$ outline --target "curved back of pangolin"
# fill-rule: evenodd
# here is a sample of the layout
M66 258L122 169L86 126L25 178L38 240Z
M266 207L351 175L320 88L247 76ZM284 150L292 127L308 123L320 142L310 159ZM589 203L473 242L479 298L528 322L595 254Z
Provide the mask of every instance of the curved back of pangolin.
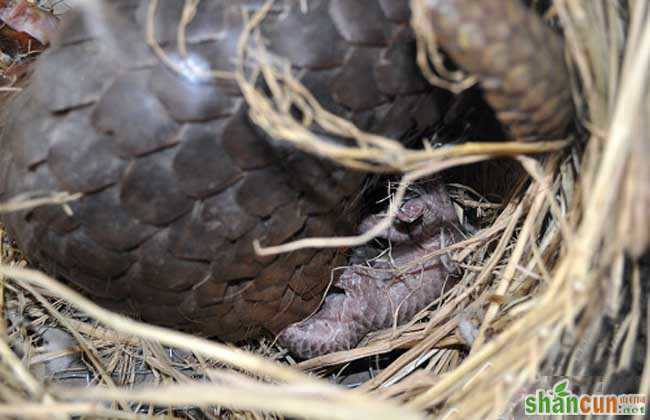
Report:
M564 50L561 37L547 26L535 12L524 6L522 0L413 0L423 7L436 36L438 43L460 68L477 77L485 94L485 98L495 111L500 120L516 139L525 141L546 140L556 140L563 137L574 114L570 78L564 58Z
M365 178L264 138L247 119L247 107L234 82L194 83L169 70L144 42L147 1L104 1L101 21L71 13L58 41L42 56L29 87L14 100L3 140L3 199L28 191L57 190L85 193L81 199L71 204L72 217L57 205L2 216L5 223L25 254L54 274L65 277L108 306L119 307L148 321L204 334L237 340L266 330L274 332L314 311L330 279L330 268L345 262L340 250L307 250L274 257L256 257L250 244L256 238L269 245L301 237L350 234L358 212L348 204ZM407 0L318 0L306 2L307 10L297 1L278 1L262 28L271 50L290 59L303 82L328 109L370 131L398 138L437 119L439 106L416 68ZM232 70L242 24L242 10L255 11L265 2L248 0L203 0L187 32L189 56L199 64L222 70ZM171 57L175 57L177 28L183 2L160 2L155 21L157 38Z

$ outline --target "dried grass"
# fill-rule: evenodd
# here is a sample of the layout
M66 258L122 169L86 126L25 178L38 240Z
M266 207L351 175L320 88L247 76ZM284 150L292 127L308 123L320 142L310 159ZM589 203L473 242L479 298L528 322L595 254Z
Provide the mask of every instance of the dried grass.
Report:
M501 157L513 158L526 172L514 182L509 200L494 205L481 199L462 202L468 207L486 205L486 227L447 249L465 269L464 279L405 325L373 334L358 348L294 364L286 353L264 340L241 349L134 321L100 308L72 290L41 273L24 268L20 255L2 236L0 375L0 416L41 418L79 416L110 418L279 418L285 416L317 418L485 418L507 413L517 395L544 375L587 375L584 390L593 390L600 378L590 378L592 356L606 347L604 379L633 365L642 327L650 328L650 313L639 258L648 245L649 173L650 121L650 6L644 1L610 2L555 0L552 10L565 29L568 59L574 73L574 96L580 123L573 143L563 140L538 143L467 143L436 150L425 141L423 150L410 150L393 140L362 132L347 121L325 111L292 74L289 64L265 50L256 28L268 8L253 17L240 45L240 67L235 77L251 106L251 118L274 138L354 169L404 174L393 197L388 217L374 230L361 237L310 239L291 244L257 245L260 252L282 252L307 246L337 246L363 243L389 223L408 185L440 170ZM344 377L349 361L374 360L394 350L389 364L372 371L355 390L335 386L322 377ZM85 378L60 371L58 385L38 368L62 360L75 360ZM47 329L66 331L74 344L52 350L41 338ZM648 394L650 383L650 352L645 349L645 364L638 392ZM617 322L608 334L602 327L605 317ZM452 191L464 197L471 186L452 186ZM63 386L71 378L86 385L81 389ZM258 90L260 78L269 86L270 94ZM463 334L467 329L478 331L475 338ZM303 118L298 121L291 111L299 109ZM197 2L189 1L186 18Z

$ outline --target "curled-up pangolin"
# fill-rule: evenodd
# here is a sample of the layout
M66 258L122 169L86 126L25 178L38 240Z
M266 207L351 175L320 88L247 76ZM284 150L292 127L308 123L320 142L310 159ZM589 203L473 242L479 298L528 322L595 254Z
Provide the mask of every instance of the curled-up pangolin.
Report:
M366 177L267 138L248 120L246 104L234 80L197 80L172 70L145 41L149 1L113 0L92 3L101 6L101 14L69 12L49 50L40 57L27 86L9 105L0 148L0 193L3 200L26 192L63 191L84 193L81 199L71 203L72 215L55 205L3 215L2 220L26 256L49 272L73 282L100 303L150 322L200 334L234 341L262 334L276 334L313 313L321 302L333 268L346 264L345 249L310 249L274 256L257 256L251 241L274 244L305 237L354 234L360 223L359 193ZM418 70L408 0L277 0L260 28L270 51L293 62L295 73L326 109L350 120L363 130L399 139L412 138L438 120L449 96L428 84ZM402 207L396 226L384 234L395 244L389 259L380 259L365 268L355 267L344 270L320 312L280 334L283 341L300 356L353 347L367 331L401 322L434 299L455 268L445 255L396 275L394 268L458 239L459 234L452 205L442 184L435 180ZM177 39L183 1L160 2L152 20L155 38L179 69L198 67L232 72L245 17L266 3L259 0L203 0L186 31L187 54L181 53ZM528 44L540 40L525 30L517 32L518 17L535 18L517 1L415 1L431 12L442 6L441 14L426 15L433 20L463 18L479 40L510 44L510 64L523 65L534 53L561 62L554 48L537 51ZM468 69L488 80L491 103L499 102L499 88L509 95L521 87L516 76L487 59ZM543 106L549 89L535 92L519 109L516 102L507 102L499 113L517 128L517 110L528 113ZM462 48L478 49L461 41L464 33L440 46L453 45L450 56L463 66ZM564 76L540 74L536 68L530 81L555 88ZM484 19L501 22L494 38ZM511 6L516 12L498 15L499 4ZM520 35L516 43L502 35L509 30ZM451 36L459 28L440 26Z

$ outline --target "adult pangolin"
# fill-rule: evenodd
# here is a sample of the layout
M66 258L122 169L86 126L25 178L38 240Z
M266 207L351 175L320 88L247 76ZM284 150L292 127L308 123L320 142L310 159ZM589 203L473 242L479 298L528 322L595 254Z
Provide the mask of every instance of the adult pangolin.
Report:
M260 0L204 0L183 32L186 48L177 42L184 1L161 1L152 16L149 1L116 0L99 2L101 14L69 12L49 50L40 57L26 87L10 104L0 146L0 193L3 200L27 192L56 191L81 192L83 197L71 203L72 215L55 205L2 215L3 222L26 256L44 269L75 284L100 303L156 324L229 340L277 333L292 351L304 357L354 346L369 330L386 327L406 319L438 296L444 283L454 277L454 265L444 255L396 275L394 269L460 238L454 210L443 185L436 180L421 185L399 210L396 225L383 235L393 243L391 257L336 272L334 286L318 313L306 321L286 327L312 314L321 303L334 267L346 265L345 250L308 249L275 256L257 257L251 244L255 238L272 245L303 237L349 235L367 228L375 217L360 221L360 196L365 174L352 172L268 138L248 120L246 103L233 79L193 79L191 68L234 71L238 41L247 18L266 3ZM260 26L269 51L291 61L294 72L326 109L355 123L360 129L399 139L416 136L438 120L448 97L427 84L417 68L408 0L277 0ZM442 47L450 46L449 56L479 75L485 83L489 102L511 108L498 110L500 116L542 115L549 91L567 92L564 76L540 74L540 63L554 62L564 72L558 38L544 27L516 0L415 1L440 31ZM479 55L480 42L500 53L508 66L462 55L465 48ZM526 82L547 84L526 102L520 87L522 65L533 72ZM165 61L145 42L146 28L152 23L154 36L170 61ZM543 136L548 133L506 119L515 134ZM469 41L455 19L471 28ZM536 23L522 29L522 17ZM485 20L505 22L492 28ZM539 47L539 30L546 39Z

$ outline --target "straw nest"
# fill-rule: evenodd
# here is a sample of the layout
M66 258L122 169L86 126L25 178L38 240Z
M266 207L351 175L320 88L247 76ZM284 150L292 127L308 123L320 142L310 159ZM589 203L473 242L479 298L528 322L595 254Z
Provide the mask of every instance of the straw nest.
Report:
M252 17L241 42L239 71L234 75L212 74L208 77L235 77L251 106L251 118L272 136L351 168L403 175L393 192L385 227L410 184L444 169L508 158L523 170L497 188L508 193L496 201L481 197L471 185L449 185L461 215L474 214L475 234L441 252L450 252L464 269L463 280L405 325L369 336L359 348L297 363L271 341L261 340L239 348L140 323L99 308L76 292L28 266L3 233L0 290L0 417L66 418L75 415L105 418L280 418L284 417L382 419L434 417L475 418L518 415L521 394L554 377L569 377L585 391L650 392L650 355L646 347L648 323L648 257L642 257L649 243L650 159L650 3L640 1L555 0L547 15L562 25L572 74L577 123L570 138L531 144L470 142L444 148L407 149L394 140L367 134L323 109L291 73L291 65L265 51L256 28L265 10ZM283 252L303 246L337 246L364 243L374 232L360 237L315 239L271 248L258 248L258 252ZM344 144L332 144L310 130L316 124L325 132L351 140ZM44 203L24 201L3 205L3 211ZM421 51L435 51L428 38L420 37ZM58 206L75 197L57 197ZM263 78L270 90L256 89Z

